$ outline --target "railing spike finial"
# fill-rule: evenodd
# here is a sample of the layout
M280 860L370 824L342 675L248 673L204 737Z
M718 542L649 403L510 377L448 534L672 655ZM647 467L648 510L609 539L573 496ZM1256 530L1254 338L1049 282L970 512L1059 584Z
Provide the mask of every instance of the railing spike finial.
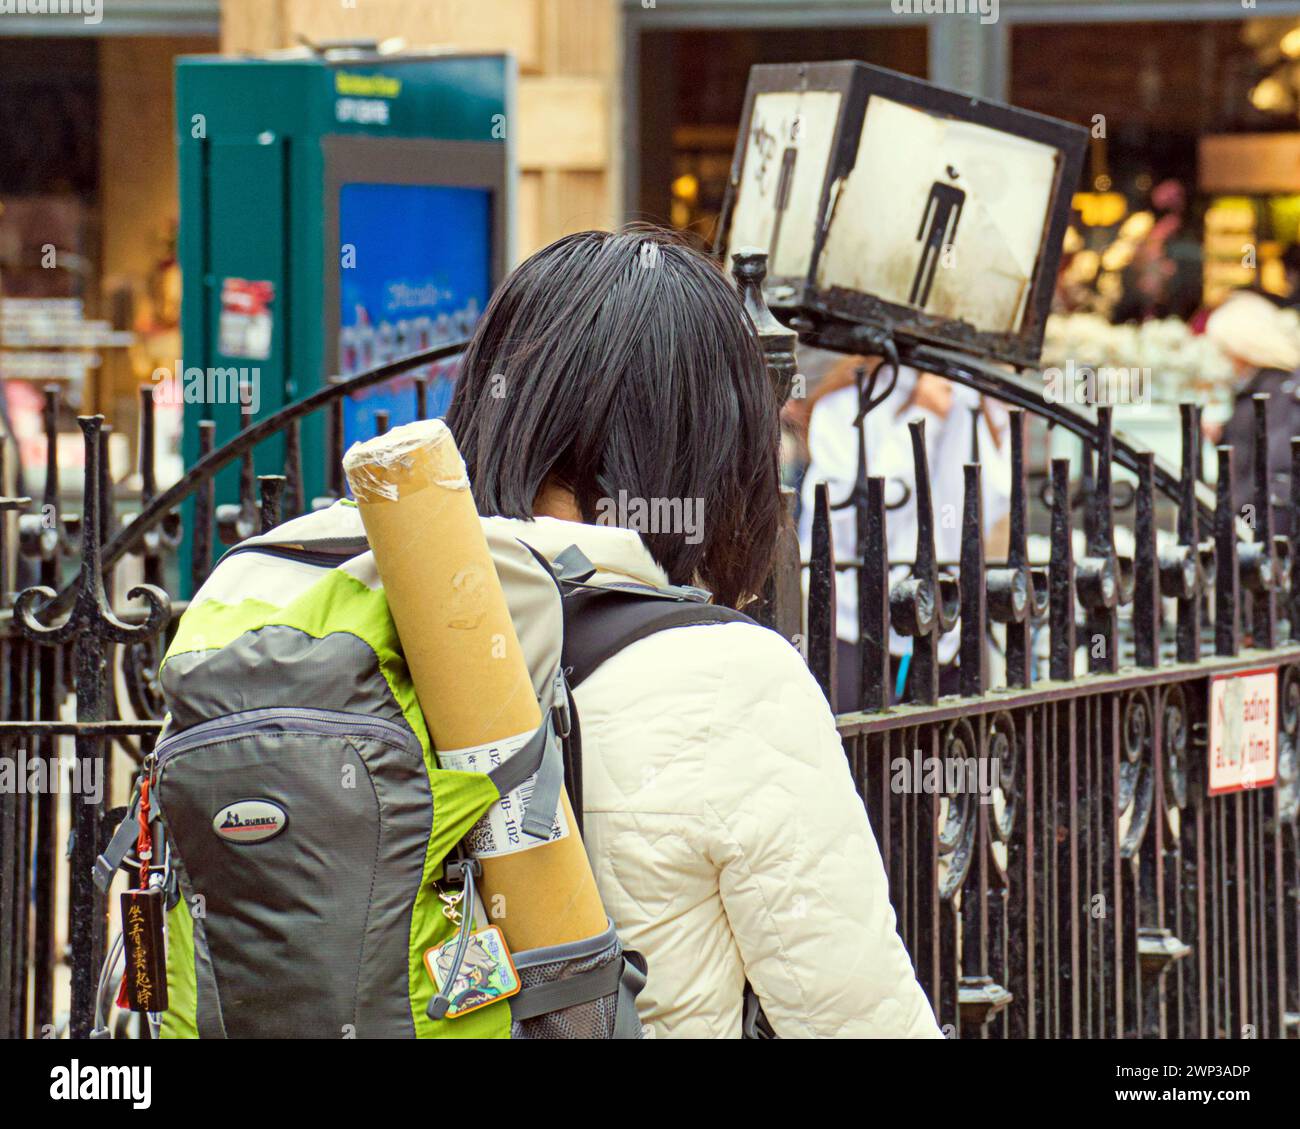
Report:
M1136 497L1135 532L1136 551L1135 564L1134 614L1136 662L1139 667L1156 668L1159 658L1160 620L1160 577L1158 561L1154 487L1154 453L1146 452L1139 455L1139 481Z
M780 405L784 406L792 392L797 372L796 348L797 334L781 325L771 312L763 295L763 286L768 270L767 252L757 248L745 247L732 254L732 273L742 302L758 336L767 365L768 374Z
M1185 401L1180 407L1182 445L1177 526L1178 545L1161 553L1161 589L1163 594L1177 598L1176 656L1179 662L1195 662L1199 658L1201 641L1201 597L1208 580L1202 561L1196 488L1199 477L1201 438L1198 405Z
M932 491L925 434L925 420L919 419L908 423L913 456L916 505L917 536L915 561L918 569L931 570L937 565Z
M1046 612L1046 603L1039 603L1028 555L1028 506L1026 414L1022 409L1011 409L1009 426L1012 470L1010 506L1010 532L1007 568L989 570L986 578L989 614L991 618L1006 625L1007 684L1019 688L1029 687L1032 677L1030 640L1033 615Z
M238 502L216 506L216 522L220 539L227 545L235 545L253 535L260 528L260 516L257 498L256 475L254 455L251 449L242 454L238 484Z
M1279 545L1275 543L1268 445L1268 394L1255 394L1252 399L1254 417L1253 444L1254 465L1253 470L1253 539L1238 548L1241 586L1251 594L1251 646L1262 649L1272 649L1277 643L1277 600L1278 578L1285 560L1285 548L1279 557Z
M952 577L939 577L935 541L935 528L924 419L909 422L913 456L917 532L915 558L909 578L894 586L890 593L890 614L892 626L898 634L912 638L912 649L906 677L909 701L936 704L939 694L938 642L940 635L954 628L960 613L960 588Z
M193 516L194 526L191 544L191 590L197 592L204 582L212 566L213 528L215 517L215 485L213 477L207 477L196 492ZM216 423L212 420L203 420L198 423L198 446L200 462L211 455L215 448Z
M155 396L156 384L144 384L139 387L139 424L137 461L141 484L139 499L141 510L146 509L157 492L156 471L156 425ZM146 533L137 550L143 560L144 582L161 587L164 582L164 553L176 551L183 542L181 517L178 511L174 511Z
M99 498L99 543L101 548L111 540L117 524L113 481L110 471L111 452L110 445L112 427L106 423L101 426L98 438L100 451L98 484ZM101 576L107 602L111 606L115 599L116 571L111 569L106 573L101 569Z
M416 420L422 420L428 418L429 412L429 379L426 373L421 372L416 375L414 379Z
M1051 461L1051 552L1049 569L1050 675L1056 682L1073 680L1076 643L1075 630L1075 586L1070 493L1070 461L1066 458L1056 458Z
M156 493L156 478L155 474L156 452L155 403L153 391L156 386L151 384L144 384L139 387L139 440L138 463L141 481L140 500L142 505L147 505Z
M345 483L342 462L345 451L345 406L348 398L341 396L331 401L328 411L328 429L327 434L325 480L328 486L328 496L314 501L313 508L323 508L345 496ZM336 385L343 384L343 377L331 377L331 383Z
M891 702L890 667L889 572L885 478L871 475L867 481L866 496L858 501L858 551L862 562L858 575L860 678L861 707L864 711L885 710Z
M960 586L961 612L960 657L960 689L963 697L978 697L986 691L988 682L988 656L985 641L987 621L981 467L976 461L964 466L964 505L961 535Z
M1097 407L1095 490L1085 516L1087 555L1078 562L1075 571L1079 599L1087 614L1088 649L1091 669L1097 673L1116 673L1120 668L1118 608L1132 600L1132 561L1119 557L1115 550L1112 478L1113 435L1112 430L1112 407L1105 405ZM1085 474L1090 468L1090 453L1085 449Z
M1085 544L1090 546L1094 542L1097 515L1096 496L1095 453L1093 442L1085 440L1081 445L1080 500L1083 510L1083 521Z
M1217 495L1218 503L1215 513L1215 650L1219 656L1234 656L1239 652L1240 641L1239 586L1240 580L1236 520L1233 498L1233 447L1221 444L1217 449L1218 461Z
M9 607L13 594L14 572L9 551L9 513L15 513L21 516L31 503L30 497L13 497L0 495L0 609ZM7 446L0 441L0 492L6 479Z
M81 566L75 602L67 618L59 625L45 625L34 615L37 600L52 601L57 595L51 587L39 586L24 590L15 601L15 615L26 638L47 645L59 645L84 632L110 642L131 643L143 641L157 634L170 619L170 598L158 587L148 584L135 585L127 594L129 599L144 598L151 606L147 617L141 624L129 625L119 620L109 605L105 589L101 558L104 491L102 463L105 452L102 440L103 416L78 417L82 431L85 456L84 494L85 511Z
M58 446L58 420L62 391L59 385L51 384L44 387L45 398L42 416L43 428L46 444L46 472L43 495L43 501L45 506L57 512L59 483ZM69 545L64 548L71 552L73 546Z
M837 675L837 610L834 548L827 483L817 483L814 490L809 573L808 622L808 665L835 713L837 705L836 681Z
M1289 545L1294 546L1300 542L1300 437L1292 437L1291 442L1290 514ZM1300 561L1293 558L1289 572L1289 631L1291 640L1300 642Z
M296 517L304 513L304 493L303 488L300 421L294 420L289 425L284 433L285 449L286 499L289 516Z
M1095 532L1095 545L1090 547L1101 553L1113 551L1114 519L1113 464L1113 407L1105 404L1097 407L1098 426L1097 430L1096 511L1098 526Z
M259 503L261 532L266 533L273 529L281 523L282 500L287 480L284 475L260 475L258 478L260 499Z
M80 545L81 516L63 513L59 503L58 422L62 391L59 385L51 384L43 387L44 399L42 422L46 453L46 464L40 513L19 515L18 538L20 552L26 557L40 562L40 584L50 587L58 585L61 574L61 557L75 553Z

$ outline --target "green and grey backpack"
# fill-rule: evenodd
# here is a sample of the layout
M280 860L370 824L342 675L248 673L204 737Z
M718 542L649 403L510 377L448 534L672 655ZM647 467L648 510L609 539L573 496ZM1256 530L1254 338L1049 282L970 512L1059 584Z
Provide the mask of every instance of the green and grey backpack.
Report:
M428 1037L600 1038L640 1036L634 998L646 979L644 961L623 949L613 928L587 942L513 954L522 990L452 1019L425 966L426 953L458 937L457 960L464 955L471 925L489 924L473 890L474 864L460 850L461 841L502 794L525 785L524 827L550 829L559 782L567 773L575 812L581 814L577 716L564 675L566 661L584 677L605 655L571 661L565 641L567 615L597 597L623 625L624 643L665 626L744 617L703 603L696 589L595 589L585 584L592 567L573 549L553 565L514 536L509 523L483 522L545 719L531 744L489 774L439 769L356 507L341 502L239 544L221 560L183 614L160 671L169 721L147 765L156 831L152 878L166 893L166 1011L153 1017L162 1037ZM133 866L135 804L95 869L104 888L120 865ZM583 647L600 651L602 634L588 630Z

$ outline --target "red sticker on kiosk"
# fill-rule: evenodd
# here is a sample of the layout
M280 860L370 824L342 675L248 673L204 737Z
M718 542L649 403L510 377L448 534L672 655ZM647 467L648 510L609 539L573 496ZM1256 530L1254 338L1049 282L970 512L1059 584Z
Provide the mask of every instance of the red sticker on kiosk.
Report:
M224 356L264 361L270 358L273 333L273 320L271 308L275 292L274 283L270 281L225 277L222 282L220 315L218 329L218 349Z
M1275 668L1243 672L1214 678L1210 684L1210 712L1208 758L1208 794L1220 795L1274 785L1277 777L1278 673Z

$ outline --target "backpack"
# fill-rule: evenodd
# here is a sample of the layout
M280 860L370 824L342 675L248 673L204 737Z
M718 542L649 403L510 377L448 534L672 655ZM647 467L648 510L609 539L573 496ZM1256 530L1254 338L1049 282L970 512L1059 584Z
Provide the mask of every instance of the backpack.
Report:
M522 990L449 1019L425 964L426 955L457 938L456 961L464 957L471 924L491 924L474 891L475 866L459 845L502 794L524 784L522 824L550 828L553 812L535 810L547 775L563 769L581 828L581 741L571 688L634 639L672 626L746 618L702 602L708 595L691 588L596 587L585 584L594 570L575 548L552 564L509 533L508 522L483 525L542 710L544 724L529 746L487 774L439 769L355 504L343 501L238 544L222 557L181 618L159 671L169 719L146 767L155 846L149 879L165 891L167 1004L157 1031L164 1038L510 1037L515 1038L640 1037L634 998L645 982L645 961L623 949L613 928L588 941L511 954ZM96 866L96 881L106 890L117 867L139 865L131 856L141 800L139 784L126 818Z

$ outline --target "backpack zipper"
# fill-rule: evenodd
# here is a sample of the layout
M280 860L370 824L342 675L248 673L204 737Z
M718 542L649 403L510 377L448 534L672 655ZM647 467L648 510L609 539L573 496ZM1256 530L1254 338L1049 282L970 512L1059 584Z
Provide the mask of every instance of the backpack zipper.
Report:
M342 711L308 708L268 707L203 722L159 743L154 751L156 773L173 756L217 739L266 731L265 721L272 719L294 721L294 727L279 730L284 733L298 733L302 732L352 736L371 736L403 749L422 752L414 732L386 719L368 718Z
M340 554L311 550L296 550L274 545L249 545L234 547L225 553L218 564L231 557L243 553L257 553L306 563L322 567L335 568L350 558Z

